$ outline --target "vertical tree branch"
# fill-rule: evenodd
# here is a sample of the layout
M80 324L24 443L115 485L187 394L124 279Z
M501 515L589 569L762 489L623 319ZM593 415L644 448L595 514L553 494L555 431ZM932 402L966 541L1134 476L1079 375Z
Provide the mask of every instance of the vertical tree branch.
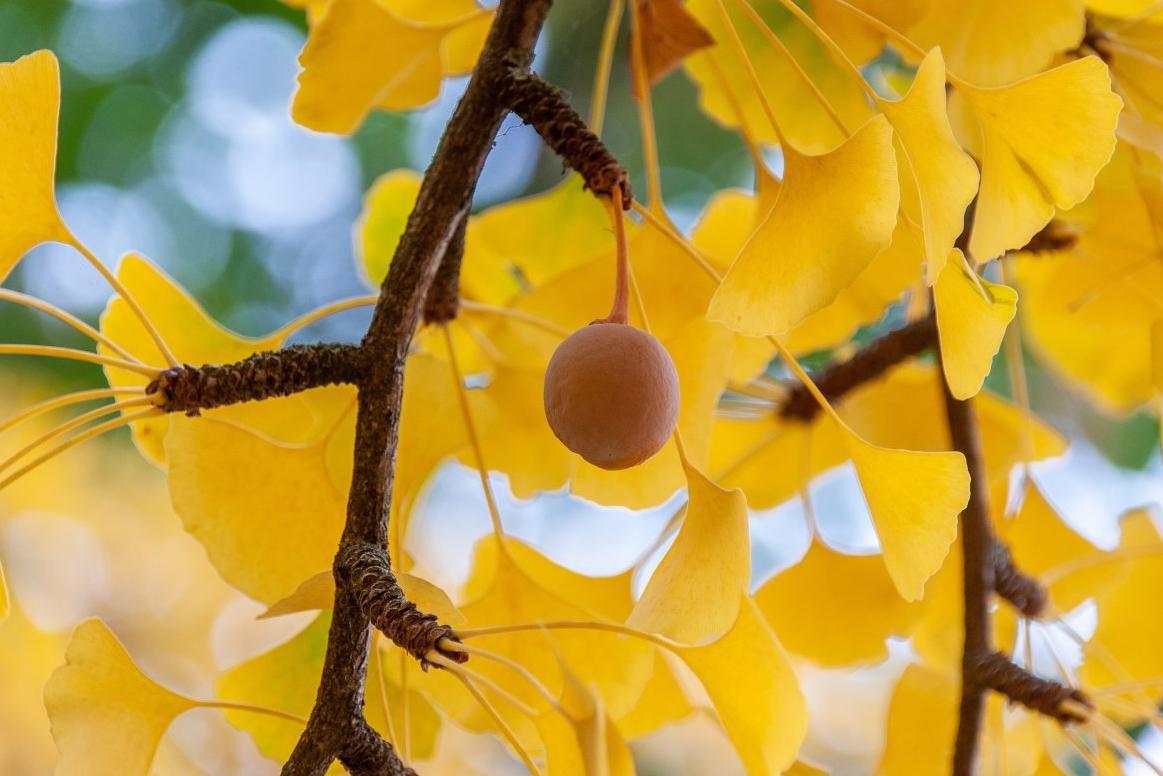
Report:
M976 414L972 400L961 401L954 398L943 380L946 410L953 447L965 456L971 480L969 502L961 515L960 532L964 572L964 643L962 661L962 683L958 727L955 743L952 776L972 776L976 771L982 720L988 687L979 677L979 664L992 654L991 624L988 607L995 585L993 557L993 535L990 521L988 492Z
M527 69L532 60L534 45L549 9L550 0L502 0L475 71L448 125L428 171L385 280L368 331L360 346L367 366L360 381L353 472L346 522L336 563L345 547L362 542L387 550L387 525L391 499L405 363L409 346L440 263L470 207L472 194L496 133L508 110L498 97L504 79L516 68ZM394 753L358 735L364 730L363 693L372 629L355 596L346 586L337 584L326 658L315 705L306 729L283 770L284 776L322 776L333 759L359 761L361 773L403 774L405 770Z

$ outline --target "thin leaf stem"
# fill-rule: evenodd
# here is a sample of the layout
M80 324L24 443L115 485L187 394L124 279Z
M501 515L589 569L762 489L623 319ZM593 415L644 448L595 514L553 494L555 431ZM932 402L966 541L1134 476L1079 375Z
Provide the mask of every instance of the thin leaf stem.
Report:
M286 324L275 332L271 334L269 338L281 342L294 332L324 318L347 310L373 306L379 298L373 295L368 295L338 300L308 312Z
M43 312L66 324L94 341L106 346L119 357L131 362L140 363L136 358L100 332L91 326L70 313L46 301L33 296L14 291L8 289L0 288L0 300L4 300Z
M71 448L89 439L109 431L148 417L159 417L165 414L163 410L155 407L151 407L109 420L59 444L21 468L0 481L0 490L2 490L35 468Z
M215 708L220 710L245 711L281 719L305 726L308 722L305 718L283 711L266 707L243 703L219 700L210 700L196 702L197 708Z
M904 34L862 9L844 0L830 0L834 3L846 9L892 40L917 56L922 58L926 55L927 51L914 42Z
M537 767L529 753L521 743L512 729L469 677L467 669L449 661L437 653L433 653L430 661L447 669L463 683L469 692L497 727L533 775L542 776L541 772ZM521 709L521 703L516 706Z
M715 0L715 4L724 23L738 55L743 62L753 89L768 119L780 145L785 148L792 148L781 127L767 98L761 82L738 31L733 22L723 0Z
M541 629L588 630L607 632L638 638L671 651L675 650L679 645L666 638L618 624L579 620L560 620L534 623L522 623L464 629L455 629L455 635L463 641L471 638L541 630Z
M645 170L648 184L648 208L657 213L663 213L663 204L657 138L652 106L651 87L645 63L645 54L642 48L640 11L637 0L629 3L631 22L630 46L636 90L640 93L639 108L641 136Z
M628 324L629 286L629 254L624 222L624 214L621 205L621 186L615 186L613 194L607 198L603 198L615 237L616 251L616 274L614 299L610 313L603 321L607 323Z
M846 139L851 137L851 132L830 102L799 63L774 31L754 8L748 0L735 0L742 9L796 73L799 79ZM875 97L859 70L841 51L840 53L842 60L854 73L859 82L870 95Z
M548 689L534 674L519 663L500 654L467 644L444 640L439 646L453 652L461 652L495 662L506 667L515 672L527 681L540 696L566 720L571 720L570 716L561 706L559 702Z
M589 127L595 135L600 136L604 121L614 53L624 11L625 0L611 0L603 30L597 63L589 122Z
M818 38L849 71L869 97L875 101L879 102L881 98L871 88L857 66L851 60L846 53L818 23L808 14L791 0L780 0L778 1ZM737 0L741 3L747 4L747 0Z
M545 319L515 308L495 306L473 301L462 299L460 305L464 311L481 315L487 315L512 318L512 319L546 331L563 339L569 336L571 332L565 328ZM635 208L640 207L639 203L635 202Z
M158 331L134 297L115 275L101 262L83 242L70 233L69 241L89 262L103 277L130 308L171 368L177 367L181 364L171 351Z
M716 58L708 54L703 54L718 84L719 89L726 97L735 115L735 119L756 171L757 176L768 174L767 166L758 142L751 133L748 127L743 110L729 80L725 75L720 64Z
M473 453L476 466L487 503L494 534L502 551L505 551L504 534L499 512L488 476L488 469L485 462L483 452L472 415L462 374L459 367L450 330L446 324L441 326L449 354L449 359L459 405L462 413L466 431Z
M378 679L377 685L378 695L385 720L387 731L387 741L395 748L399 749L399 740L396 734L387 696L386 681L383 669L383 651L379 643L374 642L371 650L373 666Z
M5 344L0 346L0 355L26 355L68 359L82 362L114 367L139 374L151 379L155 377L161 370L159 368L104 355L70 348L51 346Z
M23 421L59 408L79 403L101 399L112 398L124 394L139 395L144 395L144 388L139 386L133 387L119 387L81 391L52 398L31 406L9 417L0 423L0 434Z
M6 470L34 449L86 423L109 414L146 405L153 405L154 401L153 396L143 396L136 398L130 399L99 407L81 414L65 422L42 434L0 463L0 472Z

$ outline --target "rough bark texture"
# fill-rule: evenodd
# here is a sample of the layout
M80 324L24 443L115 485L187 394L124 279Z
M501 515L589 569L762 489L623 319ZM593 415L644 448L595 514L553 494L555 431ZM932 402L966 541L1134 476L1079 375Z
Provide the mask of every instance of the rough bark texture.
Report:
M367 335L361 343L367 366L360 382L353 473L346 522L336 563L350 544L367 544L387 551L387 530L407 351L439 265L470 207L475 185L507 108L499 99L505 79L531 65L533 48L550 7L550 0L502 0L476 69L448 125L423 182L416 203L383 284ZM307 727L283 770L284 776L321 776L336 756L342 761L361 758L369 749L365 739L352 738L353 727L362 723L363 689L372 630L355 594L338 584L327 650L318 696ZM392 753L393 764L363 773L404 773L403 767Z
M883 375L892 367L928 349L937 342L936 318L930 314L882 336L870 343L846 361L832 365L813 377L814 382L829 400L837 399L852 390ZM810 422L820 411L820 405L804 385L798 385L790 392L777 413L782 418Z
M147 386L146 393L151 395L160 393L165 397L161 407L170 412L184 412L192 416L200 414L200 410L249 401L258 401L292 394L313 388L340 383L357 384L361 378L363 362L359 348L348 345L313 344L289 346L280 350L259 353L234 364L194 367L189 365L165 370Z
M459 641L451 627L438 623L435 615L419 611L414 603L408 600L391 570L387 552L382 548L366 544L352 544L342 550L337 560L337 582L352 591L363 613L373 625L420 662L424 670L428 668L427 654L434 651L457 663L467 662L468 653L448 651L440 647L441 640Z
M424 311L424 323L429 324L441 324L455 319L459 311L460 289L459 283L461 266L465 247L465 241L468 219L466 214L461 220L446 249L435 278L429 292Z
M1012 700L1053 719L1063 724L1082 722L1083 718L1062 705L1067 701L1074 701L1079 705L1093 710L1093 703L1083 692L1054 681L1040 678L1014 664L1007 655L997 652L981 656L975 668L980 685L1005 695Z
M514 72L511 78L506 80L503 98L513 112L535 128L545 141L562 159L564 163L582 175L587 187L597 195L611 196L620 187L623 207L628 210L633 198L627 172L570 105L559 88L528 72Z
M995 536L992 549L992 562L994 570L996 591L998 595L1010 603L1013 607L1026 616L1035 619L1042 617L1046 612L1049 602L1049 597L1046 590L1038 580L1028 575L1015 566L1009 548Z

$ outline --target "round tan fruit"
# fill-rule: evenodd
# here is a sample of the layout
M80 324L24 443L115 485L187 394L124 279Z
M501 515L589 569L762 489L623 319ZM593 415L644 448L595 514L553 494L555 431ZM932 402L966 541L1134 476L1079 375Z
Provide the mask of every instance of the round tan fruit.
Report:
M607 470L625 469L642 463L660 450L673 433L678 418L680 397L678 377L673 361L663 345L649 333L626 324L597 322L573 333L555 351L547 368L544 387L544 404L549 425L560 441L591 464Z

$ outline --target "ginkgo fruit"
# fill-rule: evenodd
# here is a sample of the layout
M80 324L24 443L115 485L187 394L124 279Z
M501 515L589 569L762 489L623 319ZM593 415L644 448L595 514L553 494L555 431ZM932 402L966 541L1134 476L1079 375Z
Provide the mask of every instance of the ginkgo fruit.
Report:
M678 375L673 360L659 340L647 332L627 324L598 321L573 333L556 349L547 367L544 386L544 402L547 420L555 435L570 449L595 466L610 470L626 469L646 461L661 449L674 431L679 414L680 396Z

